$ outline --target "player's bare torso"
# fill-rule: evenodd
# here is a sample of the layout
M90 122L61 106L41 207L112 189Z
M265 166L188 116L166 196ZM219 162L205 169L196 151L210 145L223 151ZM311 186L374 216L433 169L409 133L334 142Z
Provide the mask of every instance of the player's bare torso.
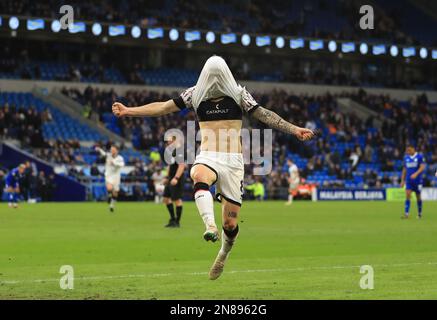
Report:
M201 151L207 151L231 153L241 153L242 151L241 141L240 137L242 125L242 120L217 120L219 121L200 122L199 124L201 135Z

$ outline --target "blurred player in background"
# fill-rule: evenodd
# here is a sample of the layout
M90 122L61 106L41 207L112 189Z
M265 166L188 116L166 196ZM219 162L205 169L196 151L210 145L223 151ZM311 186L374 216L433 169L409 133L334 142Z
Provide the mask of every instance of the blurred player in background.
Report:
M163 201L167 208L170 215L170 219L166 227L180 227L180 220L182 215L183 205L182 198L183 194L184 182L184 173L186 166L184 162L184 154L181 152L176 152L180 149L174 148L169 157L171 159L168 165L168 173L163 194ZM177 143L175 136L173 140L169 141L169 145ZM176 217L174 210L174 204L176 207Z
M24 164L20 164L17 168L12 169L7 175L6 177L5 186L6 192L8 192L8 206L11 208L18 208L18 199L20 192L20 186L19 182L22 177L23 176L26 169L26 167Z
M120 189L121 177L121 170L125 165L123 157L119 153L119 149L115 146L111 146L110 152L106 152L101 148L97 146L95 150L100 153L100 155L106 159L105 166L105 182L108 195L108 202L110 211L114 212L115 205L118 195Z
M195 112L198 120L201 134L201 141L200 152L196 157L190 173L194 183L194 199L200 215L205 225L204 240L215 242L221 237L215 221L213 197L209 188L216 183L216 199L222 203L222 245L209 273L209 278L214 281L222 274L226 260L239 234L238 219L241 207L244 187L244 163L241 142L241 133L243 113L248 115L270 127L295 136L301 140L311 140L314 136L314 131L296 126L286 121L274 112L259 105L248 91L237 83L224 59L217 56L211 56L206 62L195 86L184 90L179 97L163 102L155 102L142 106L129 108L120 103L115 102L112 107L113 112L117 117L127 116L136 117L159 116L179 111L188 108Z
M288 175L289 189L289 193L288 200L285 205L291 205L293 201L294 196L296 196L298 192L299 182L300 182L299 171L297 165L293 163L294 162L290 159L287 160L288 169L289 177Z
M163 200L164 191L165 187L166 176L162 169L163 168L158 167L154 173L153 172L152 178L155 190L155 203L161 203Z
M422 204L421 193L423 181L423 173L426 167L424 158L422 154L417 152L413 145L408 145L406 149L406 154L404 158L403 168L401 180L401 187L406 186L405 212L402 218L407 219L409 218L410 203L411 197L411 193L415 192L416 196L418 212L418 218L422 218Z

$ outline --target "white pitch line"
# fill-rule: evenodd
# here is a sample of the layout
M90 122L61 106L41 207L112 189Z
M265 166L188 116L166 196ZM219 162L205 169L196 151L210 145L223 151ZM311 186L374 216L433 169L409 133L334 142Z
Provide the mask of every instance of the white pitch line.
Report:
M185 275L186 276L194 276L207 275L209 272L191 272L189 273L162 273L140 274L117 275L113 276L93 276L75 277L74 280L105 280L131 278L142 278L165 277ZM300 271L323 270L348 269L359 268L362 266L360 265L346 265L344 266L328 266L312 267L304 268L306 267L290 268L269 269L237 270L227 271L226 274L249 273L281 272L296 272ZM58 282L61 278L53 278L49 279L39 279L17 280L6 280L0 281L0 285L8 285L24 283ZM417 265L437 265L437 262L418 262L416 263L384 264L375 264L370 266L377 267L407 267Z

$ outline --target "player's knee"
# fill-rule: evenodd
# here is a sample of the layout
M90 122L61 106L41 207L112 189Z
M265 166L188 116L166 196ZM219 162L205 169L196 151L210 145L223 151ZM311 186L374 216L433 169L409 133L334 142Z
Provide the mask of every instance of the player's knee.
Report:
M236 229L238 226L237 221L234 219L230 220L225 220L223 223L223 229L228 231L232 231Z
M207 179L206 179L205 175L200 172L196 170L192 170L190 173L190 175L192 179L195 183L207 183Z
M179 199L175 201L175 205L178 206L182 206L183 202L181 199Z
M167 205L172 203L171 199L166 197L163 198L163 203Z
M213 179L214 181L214 177L211 177L208 172L203 171L205 170L200 170L200 169L195 167L190 171L190 175L194 183L206 183L211 186Z

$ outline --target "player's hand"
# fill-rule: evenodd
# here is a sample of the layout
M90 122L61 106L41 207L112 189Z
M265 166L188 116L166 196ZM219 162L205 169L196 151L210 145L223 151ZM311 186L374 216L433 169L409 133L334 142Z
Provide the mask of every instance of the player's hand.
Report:
M128 108L124 105L122 103L116 102L112 104L112 110L113 114L117 117L123 117L127 115L128 113Z
M310 129L297 127L297 128L294 133L297 138L302 141L306 141L312 139L315 135L315 133L311 130Z
M405 182L403 181L401 181L400 186L402 188L404 188L405 184Z
M416 179L418 175L416 174L418 173L415 173L410 176L410 178L414 180L415 179Z
M177 185L178 181L178 179L174 178L170 181L171 186L172 185L173 186Z

